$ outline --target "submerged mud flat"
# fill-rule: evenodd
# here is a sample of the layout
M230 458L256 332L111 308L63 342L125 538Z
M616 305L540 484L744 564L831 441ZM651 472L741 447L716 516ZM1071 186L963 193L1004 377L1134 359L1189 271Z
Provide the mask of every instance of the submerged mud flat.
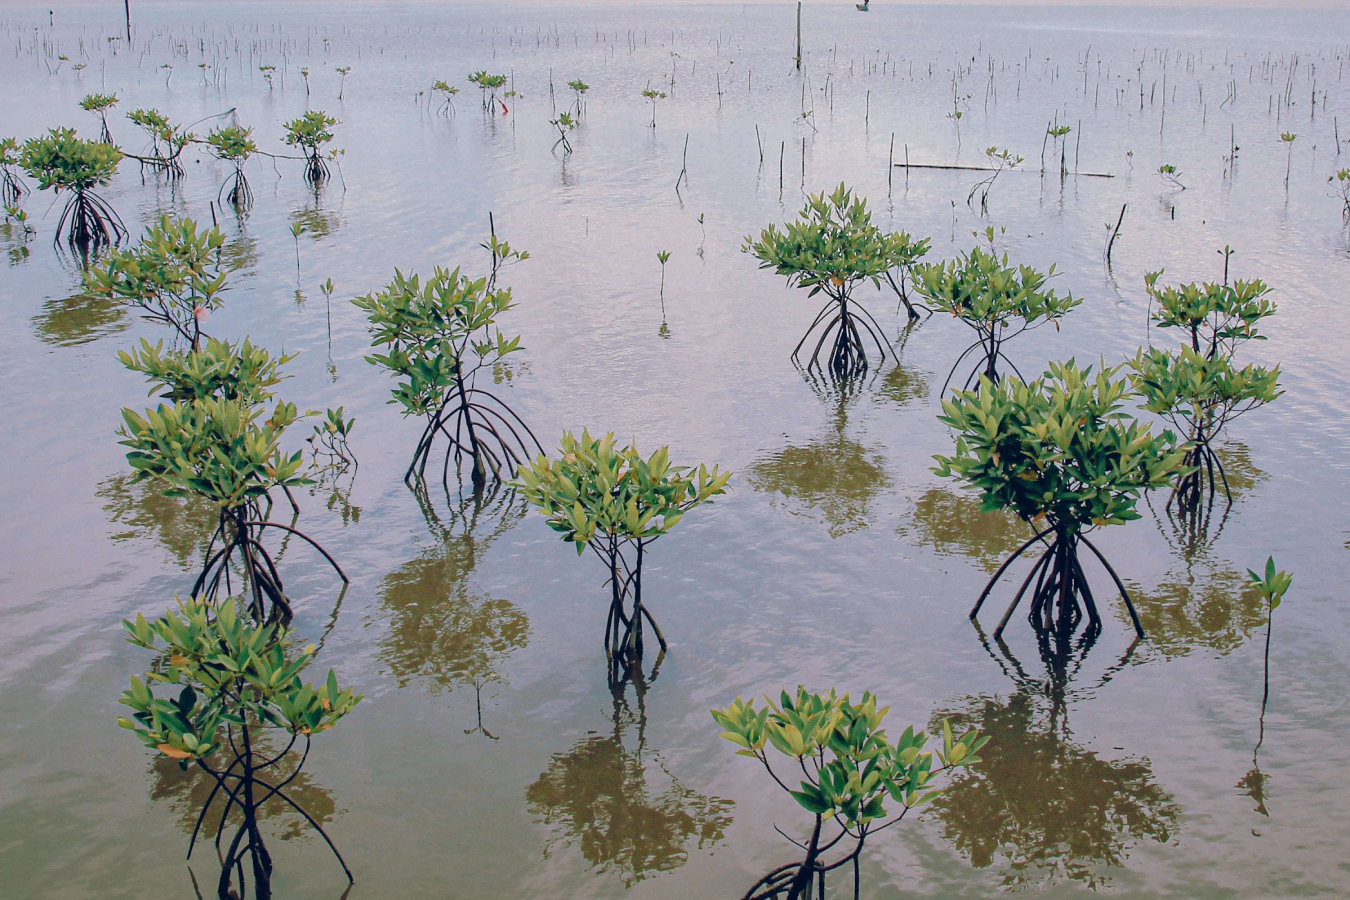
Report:
M1344 581L1348 566L1346 304L1350 240L1332 175L1348 165L1342 12L1110 10L806 6L801 74L796 71L793 7L356 6L314 3L275 12L255 5L134 7L131 48L113 7L6 8L2 138L66 125L94 137L99 119L78 106L91 91L118 93L112 138L138 154L141 139L122 111L154 106L184 124L231 111L265 151L283 154L282 123L315 108L334 116L340 171L316 193L293 161L250 162L253 209L239 217L220 202L231 169L193 146L173 182L126 161L103 195L136 237L162 213L220 223L230 287L210 331L295 353L285 394L356 417L354 474L296 492L304 525L352 578L342 595L321 557L286 550L300 636L366 698L316 749L292 789L341 849L357 880L350 895L734 896L796 851L777 834L801 813L720 739L707 710L781 686L876 692L895 731L948 719L991 736L983 765L863 854L863 896L979 897L1032 886L1050 896L1337 896L1350 890L1340 837L1347 832ZM989 226L1012 260L1059 271L1053 285L1084 300L1060 325L1024 335L1007 351L1028 376L1052 360L1115 364L1153 340L1144 273L1187 282L1233 277L1265 279L1280 307L1248 358L1282 368L1280 401L1233 425L1221 450L1235 499L1198 544L1179 535L1157 501L1141 520L1093 535L1134 594L1148 639L1132 647L1128 615L1112 598L1103 635L1064 675L1046 671L1029 630L1011 626L1001 647L966 620L973 598L1026 531L929 469L954 440L938 419L941 384L969 338L960 322L934 317L908 330L890 291L860 293L899 355L845 392L803 377L787 358L818 308L741 252L742 240L844 181L868 201L879 226L933 239L930 260L970 249ZM0 869L18 897L192 895L181 854L209 784L149 755L116 725L118 692L145 663L118 620L159 614L194 578L216 514L134 482L114 435L122 406L145 407L146 386L114 354L165 332L118 304L82 292L77 260L51 244L59 206L37 191L24 202L35 237L4 231L0 307L6 471L0 486ZM503 318L524 348L495 388L551 449L563 429L606 431L734 472L728 494L690 518L651 555L645 591L672 646L654 680L610 693L601 643L603 576L516 501L465 505L431 480L423 498L402 483L419 428L386 402L393 379L370 364L366 315L350 303L403 271L486 270L489 212L497 232L531 254L508 275L517 306ZM292 810L263 808L278 897L341 897L346 879ZM1273 628L1269 703L1261 720L1265 611L1244 582L1271 553L1296 579ZM982 166L989 145L1026 157L991 187L986 210L965 200L981 173L889 165ZM551 120L571 103L570 79L586 81L585 113L564 154ZM469 72L507 73L510 96L485 114ZM202 886L214 884L213 856L197 851L190 868ZM1060 152L1043 146L1048 122L1074 129ZM431 93L437 79L459 87L451 112ZM1129 205L1107 266L1104 247L1124 203Z

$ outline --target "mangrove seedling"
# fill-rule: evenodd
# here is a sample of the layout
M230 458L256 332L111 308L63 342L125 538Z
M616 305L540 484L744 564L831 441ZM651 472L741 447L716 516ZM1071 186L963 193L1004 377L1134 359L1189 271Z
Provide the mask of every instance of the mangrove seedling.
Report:
M663 298L664 290L664 283L665 267L671 255L670 251L661 250L657 252L657 258L661 268L660 294Z
M128 114L128 119L146 132L151 142L147 156L133 157L144 165L148 165L157 170L166 172L172 177L181 177L184 173L180 158L185 147L192 142L194 135L175 125L163 114L155 109L136 109Z
M766 696L762 709L738 697L728 708L710 711L724 739L737 746L736 754L757 760L777 785L811 816L808 836L801 841L784 835L806 853L802 859L772 869L744 893L744 900L768 900L785 895L790 900L825 898L826 874L851 863L854 877L854 897L858 897L859 859L868 838L900 822L912 810L924 806L942 793L937 777L980 763L979 751L988 740L973 729L957 739L944 719L941 750L927 752L928 735L910 726L893 742L881 726L890 707L878 708L877 698L867 691L856 705L848 694L810 693L799 685L794 696L783 690L777 703ZM780 774L770 761L769 746L776 751L773 756L789 768ZM788 787L799 771L803 779L796 790ZM827 859L824 854L840 846L838 858Z
M542 452L542 447L517 413L496 395L475 383L479 372L520 349L520 336L506 337L496 319L514 306L510 288L496 288L497 269L505 262L529 257L492 237L490 246L494 261L492 274L477 279L438 267L424 284L416 273L406 277L400 270L383 290L353 299L356 306L368 313L372 345L385 350L366 359L403 379L394 387L392 403L402 406L403 415L424 417L426 424L405 474L405 483L421 480L438 434L447 439L442 479L448 489L448 468L453 457L458 474L467 462L474 492L481 492L489 477L499 480L513 476L528 458L531 446Z
M91 295L110 299L140 308L144 317L169 326L194 349L199 348L203 334L202 325L212 312L220 306L226 278L219 268L219 252L224 243L224 235L215 228L201 230L193 219L176 219L163 216L149 228L135 249L113 251L104 262L87 273L84 286Z
M1292 132L1283 132L1280 136L1280 141L1286 145L1287 153L1287 157L1286 176L1284 180L1284 186L1287 194L1289 186L1292 162L1292 147L1297 138L1296 134Z
M574 93L575 98L573 107L578 118L583 115L583 98L590 86L580 79L576 79L567 82L567 85Z
M1061 161L1060 170L1061 179L1065 178L1068 172L1066 159L1067 145L1067 136L1072 132L1072 128L1067 125L1060 125L1049 128L1047 133L1054 143L1060 150Z
M1017 371L1002 349L1004 342L1048 322L1058 330L1060 319L1082 301L1069 294L1060 295L1045 286L1056 273L1054 264L1043 274L1026 265L1011 266L1006 253L1001 257L977 247L949 262L919 265L915 269L915 288L930 301L935 312L947 313L960 320L976 333L977 340L959 355L941 389L943 394L965 357L978 349L981 357L962 386L966 390L981 376L996 384L999 380L998 362L1001 358Z
M335 67L335 71L340 77L340 89L338 98L341 102L344 98L345 88L345 79L352 69L351 65Z
M913 303L908 292L909 283L913 281L915 267L927 253L931 245L931 238L924 238L916 241L906 232L899 232L888 235L889 246L888 255L891 265L885 272L886 280L898 297L897 315L902 307L906 310L910 326L920 318L915 306L920 306L931 315L933 311L928 306Z
M647 88L641 92L642 96L650 101L652 105L652 119L649 127L656 128L656 109L658 100L665 99L667 95L663 92L655 89Z
M1158 172L1164 183L1177 190L1185 190L1186 186L1180 181L1180 172L1176 166L1172 164L1164 164L1159 167Z
M1170 511L1174 502L1181 513L1196 514L1206 502L1211 506L1221 484L1228 503L1233 502L1222 460L1214 444L1228 422L1277 398L1282 393L1278 387L1279 367L1271 369L1251 364L1239 369L1233 362L1238 345L1248 340L1265 340L1255 327L1261 320L1276 313L1277 306L1267 298L1271 289L1260 279L1223 284L1189 284L1176 287L1158 285L1162 270L1146 275L1145 282L1151 301L1159 305L1152 318L1160 328L1180 328L1184 345L1179 351L1141 350L1130 364L1135 388L1142 396L1147 409L1169 421L1186 439L1186 457L1165 507Z
M1281 604L1284 596L1292 584L1292 575L1283 571L1277 571L1273 557L1268 557L1263 573L1259 574L1249 569L1248 574L1251 584L1255 586L1266 606L1267 614L1267 626L1264 652L1263 681L1263 694L1261 719L1263 728L1264 717L1269 691L1269 660L1271 633L1273 625L1273 613Z
M294 242L296 257L296 261L297 281L299 281L300 275L300 262L299 245L298 240L300 235L306 232L307 228L301 221L293 221L290 227Z
M613 433L595 439L585 430L579 439L570 432L563 433L558 459L550 459L541 453L530 465L522 467L513 487L546 517L549 527L575 546L579 557L589 547L605 565L611 594L605 627L604 644L611 682L623 681L639 671L644 647L644 619L651 626L663 655L669 646L642 597L642 575L647 546L672 530L687 512L724 493L731 474L702 464L696 469L670 465L668 447L662 447L644 460L634 443L625 448L617 447Z
M63 190L71 193L54 232L54 244L64 235L70 246L82 252L118 243L126 236L126 229L117 213L93 189L107 185L116 171L123 154L110 143L80 139L74 130L55 128L42 137L30 139L24 143L18 162L38 182L40 191L51 189L58 196Z
M443 96L443 102L436 112L447 115L455 111L453 101L453 97L459 92L458 88L443 80L437 80L433 82L432 89L433 93L437 93Z
M133 711L117 720L148 748L178 763L183 770L194 764L215 782L194 823L188 849L189 860L207 817L219 810L216 844L222 867L216 894L222 900L245 895L244 868L247 860L258 900L271 898L273 862L259 825L261 806L276 797L300 814L325 840L351 883L354 877L321 824L286 790L308 758L313 736L331 729L359 703L363 696L341 688L331 668L322 686L303 683L301 674L315 658L314 645L295 651L286 628L278 624L257 625L227 600L217 605L192 597L152 622L139 613L134 621L122 620L128 642L156 654L151 667L142 677L133 677L118 701ZM225 850L220 849L229 815L236 811L242 821ZM295 750L300 756L289 773L277 765ZM280 753L265 745L276 736L285 744Z
M882 327L865 307L851 296L856 286L869 280L877 287L893 268L906 266L918 249L905 235L886 234L873 224L865 200L841 183L834 193L810 195L797 220L781 228L771 224L757 239L748 235L741 250L760 259L760 268L771 268L786 278L790 287L809 288L809 297L824 292L829 298L790 356L799 365L798 353L817 330L821 332L805 369L818 369L837 382L864 374L869 367L868 348L861 334L868 333L878 350L882 362L893 351L883 335ZM821 349L834 336L823 369L820 362Z
M972 206L973 199L978 192L981 200L981 215L988 214L987 199L993 185L1004 170L1014 169L1024 161L1023 157L1015 155L1006 149L991 146L984 151L987 161L993 170L992 174L976 183L969 192L967 199L968 206Z
M323 470L344 470L350 466L360 466L348 444L348 438L354 425L354 418L344 418L344 408L340 406L335 410L330 408L325 411L325 419L314 426L313 433L307 440L311 445L314 463L318 466L320 457L324 458Z
M303 79L307 98L310 94L310 89L308 80L309 72L308 67L302 67L299 71Z
M572 148L567 136L569 132L575 128L577 123L570 113L563 112L549 122L554 126L559 134L559 138L553 146L554 151L560 143L564 150L564 157L572 153Z
M982 375L977 391L958 391L942 402L944 422L958 432L953 456L936 456L935 474L964 481L980 491L984 510L1008 510L1029 523L1036 533L1003 562L981 593L970 614L972 621L1008 566L1038 542L1045 550L1023 581L993 634L998 639L1023 596L1032 586L1029 620L1038 632L1069 635L1078 627L1086 607L1090 636L1099 633L1102 620L1078 554L1086 546L1102 563L1118 587L1139 638L1144 636L1135 608L1122 581L1087 534L1095 529L1140 518L1136 508L1141 491L1165 486L1184 460L1171 431L1154 436L1149 427L1120 409L1130 394L1129 380L1114 377L1121 367L1105 368L1097 374L1070 361L1052 364L1044 375L1026 384L1012 376L996 384Z
M1328 176L1328 181L1336 189L1338 198L1342 201L1342 215L1345 222L1350 223L1350 169L1340 169L1332 176ZM0 157L3 157L3 144L0 144ZM8 181L6 181L6 191L8 191ZM5 171L8 177L8 167Z
M497 98L497 91L507 84L507 76L499 74L488 74L484 69L468 75L468 80L480 88L482 110L486 111L494 108L497 103L502 103L503 111L506 109L505 104Z
M19 200L30 191L14 170L20 163L20 145L15 137L0 139L0 201L6 206L17 206ZM1347 200L1347 210L1350 215L1350 200Z
M276 65L259 65L258 70L263 76L267 82L269 88L269 92L273 90L273 77L276 70Z
M322 153L325 144L333 140L334 135L330 129L338 123L336 119L319 110L311 110L293 120L283 124L286 133L284 140L287 145L299 147L302 151L306 160L305 179L309 184L318 187L329 177L330 173Z
M207 142L211 152L218 159L234 166L234 172L222 183L217 200L222 198L238 211L247 211L253 205L253 194L244 170L248 160L259 151L252 138L253 129L233 125L212 130L208 135Z
M83 98L79 104L82 109L97 114L100 120L100 140L108 145L113 143L107 121L107 114L120 100L115 94L92 93Z

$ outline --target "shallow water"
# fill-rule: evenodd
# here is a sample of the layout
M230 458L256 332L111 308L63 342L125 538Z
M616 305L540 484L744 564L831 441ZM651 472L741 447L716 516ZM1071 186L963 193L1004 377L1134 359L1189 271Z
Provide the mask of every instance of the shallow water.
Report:
M1344 94L1346 13L898 7L807 7L805 77L793 72L789 7L626 8L301 5L138 8L135 51L110 52L118 11L101 7L5 8L1 133L27 137L57 123L94 131L78 99L104 85L122 97L112 134L135 150L127 109L153 105L186 122L234 108L265 149L280 151L281 122L313 105L337 114L342 173L315 198L292 163L250 167L257 205L244 221L222 215L232 287L210 329L299 353L283 395L308 408L343 404L356 418L356 478L302 495L303 521L354 577L339 606L332 575L298 545L285 558L303 633L367 700L316 745L302 790L357 874L352 896L734 896L794 850L774 832L801 812L718 738L707 709L784 684L876 691L899 726L947 715L992 734L985 767L922 817L868 844L863 896L980 897L1032 885L1053 898L1106 889L1127 897L1342 896L1349 893L1345 578L1350 558L1347 495L1347 231L1329 185ZM932 319L903 338L899 361L847 398L816 390L786 359L815 308L739 251L742 236L796 212L804 194L844 180L867 195L881 224L933 237L933 258L968 248L990 223L1016 261L1059 268L1058 286L1085 298L1059 330L1033 331L1008 348L1024 373L1053 358L1118 361L1148 339L1145 271L1183 280L1217 279L1229 244L1234 275L1270 281L1281 309L1248 360L1283 364L1284 397L1233 426L1226 452L1242 483L1217 540L1186 552L1165 517L1109 529L1099 541L1140 599L1150 639L1132 650L1120 609L1061 697L1047 695L1034 641L1019 618L1009 630L1011 661L988 649L964 614L1020 531L928 471L952 439L936 419L938 389L966 340L959 323ZM0 872L12 897L192 896L182 856L200 790L116 728L117 694L146 658L121 640L119 618L161 612L189 578L211 518L132 483L114 435L120 407L145 403L145 386L113 354L157 327L79 294L76 268L52 247L50 197L26 202L39 231L24 259L11 233L0 291L0 413L5 421L0 543ZM654 683L614 699L603 678L601 573L518 507L457 508L433 484L429 516L400 479L419 431L386 403L391 380L367 363L364 319L346 299L435 264L482 269L489 211L499 232L532 255L506 274L519 305L505 320L526 348L504 394L548 444L566 427L616 431L684 462L719 462L736 473L731 492L653 548L647 593L673 646ZM159 185L129 162L105 194L135 233L162 211L207 220L225 170L193 151L185 180ZM346 884L321 843L280 814L270 819L279 897L339 897ZM1274 628L1269 706L1257 765L1264 617L1241 580L1270 553L1297 577ZM997 182L986 218L966 208L971 172L887 170L892 132L897 160L973 164L990 143L1029 159ZM551 155L549 76L592 85L570 159ZM1082 130L1069 162L1115 179L1040 177L1040 136L1055 115ZM511 114L485 117L463 76L479 68L513 74ZM437 116L415 97L439 77L461 85L456 116ZM1130 206L1108 270L1103 224ZM1242 150L1234 177L1223 177L1231 123ZM1155 171L1173 162L1189 189L1168 191ZM653 131L641 88L666 89ZM1295 53L1294 105L1274 113ZM1281 130L1297 131L1287 193ZM867 300L900 336L891 297ZM72 59L49 76L42 41ZM959 64L960 136L947 117ZM656 251L670 250L662 312ZM214 877L209 851L191 864L204 885ZM673 190L688 134L688 184ZM340 103L335 65L353 66ZM255 68L278 65L274 91ZM318 285L337 283L330 314Z

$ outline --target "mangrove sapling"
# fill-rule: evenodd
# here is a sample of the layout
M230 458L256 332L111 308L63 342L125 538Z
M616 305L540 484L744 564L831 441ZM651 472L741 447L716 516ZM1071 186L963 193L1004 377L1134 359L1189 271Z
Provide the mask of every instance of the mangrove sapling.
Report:
M508 80L506 75L496 74L488 74L484 69L468 75L468 80L480 88L481 106L485 112L494 109L496 104L501 103L504 113L507 107L497 96L497 91L506 85Z
M590 86L580 79L576 79L567 82L567 86L574 92L574 102L573 107L578 118L584 114L583 99Z
M893 743L881 725L890 707L877 708L877 699L868 691L856 705L847 694L811 694L799 685L794 697L783 689L778 704L766 696L764 708L738 698L725 709L710 711L714 720L723 730L720 736L739 747L736 754L758 760L772 779L812 816L809 834L802 842L783 834L806 853L801 860L778 866L759 879L743 896L743 900L767 900L785 895L788 900L807 900L826 897L826 874L851 863L855 898L859 895L859 859L868 838L900 822L911 810L924 806L942 793L936 777L980 763L978 752L989 740L972 730L955 740L949 723L944 721L941 750L925 752L929 737L911 726ZM770 761L767 744L787 759L789 771L780 775ZM788 787L799 771L804 778L798 791ZM899 812L885 810L889 800L900 806ZM839 857L827 860L824 855L838 847Z
M976 333L977 340L959 355L942 387L943 395L964 358L978 349L980 359L963 384L966 390L981 376L996 384L1000 379L997 362L1001 359L1017 370L1001 349L1005 342L1048 322L1058 330L1060 319L1082 301L1068 294L1061 296L1044 286L1056 273L1054 264L1043 274L1026 265L1011 266L1006 253L1001 257L978 247L946 263L920 264L914 268L914 284L917 291L928 299L934 311L947 313L960 320Z
M20 200L29 190L15 171L15 167L20 165L20 145L15 137L0 139L0 201L6 206L17 206ZM1347 199L1347 210L1350 211L1350 199Z
M920 318L915 306L922 307L931 316L932 309L922 304L915 304L911 299L908 292L909 283L913 280L914 268L927 253L931 245L931 238L926 238L916 241L906 232L900 232L889 235L890 247L889 254L892 264L885 273L887 281L898 297L897 315L902 307L906 310L910 325Z
M421 416L427 421L405 474L405 483L420 482L438 434L447 439L442 478L448 492L448 468L453 457L459 475L467 462L474 492L481 492L489 477L496 480L514 476L527 460L532 446L542 453L542 447L518 414L492 392L475 384L479 372L520 349L520 336L508 338L500 329L496 319L514 306L510 288L495 288L498 270L504 263L529 257L492 237L488 246L493 254L493 274L476 279L438 267L424 285L418 275L405 276L400 270L383 290L352 300L368 314L372 345L386 351L366 357L368 362L386 369L402 379L393 390L391 403L400 404L404 416Z
M299 71L303 79L307 98L310 96L310 88L308 80L309 75L309 71L308 67L302 67Z
M27 258L28 254L27 242L35 235L36 231L28 222L27 211L13 205L6 205L3 207L6 236L12 236L14 229L18 228L20 245L16 248L11 248L11 257Z
M988 214L987 199L993 185L1004 170L1014 169L1024 161L1023 157L1015 155L1006 149L992 146L983 151L993 171L992 174L981 180L974 185L968 194L967 201L968 206L972 206L973 199L978 192L982 204L980 210L982 215Z
M130 121L142 128L150 138L149 155L143 156L126 155L138 160L143 166L150 165L154 170L166 172L173 178L181 177L184 173L180 158L185 147L193 141L194 135L186 130L175 125L163 114L155 109L135 109L126 116Z
M1029 619L1034 629L1066 635L1076 630L1086 606L1090 634L1100 632L1101 618L1078 553L1084 545L1101 561L1117 585L1139 638L1144 636L1135 608L1121 579L1087 535L1091 530L1140 518L1136 506L1141 492L1166 485L1185 457L1171 431L1158 435L1120 408L1131 392L1128 379L1114 377L1121 367L1105 368L1094 377L1091 367L1080 368L1072 361L1052 364L1044 375L1026 384L1012 376L996 384L982 375L977 391L958 391L943 401L941 421L958 431L954 456L936 456L935 474L965 481L980 491L985 510L1008 510L1029 523L1036 533L1004 561L985 587L970 613L972 620L1008 566L1038 542L1045 550L1025 578L993 634L997 640L1023 596L1033 586Z
M274 86L273 79L276 69L276 65L259 65L258 70L263 76L268 84L269 92L272 92Z
M1147 274L1145 282L1151 303L1158 303L1152 318L1160 328L1176 327L1182 330L1183 347L1176 353L1155 348L1141 351L1130 364L1134 371L1132 378L1148 409L1169 421L1186 437L1186 457L1165 507L1170 512L1174 501L1180 512L1193 515L1212 504L1221 483L1228 504L1232 498L1221 456L1215 451L1215 442L1228 422L1279 397L1279 366L1271 369L1251 364L1239 369L1233 362L1238 346L1248 340L1265 340L1255 327L1261 320L1274 314L1277 307L1267 296L1271 290L1262 280L1236 281L1232 284L1189 284L1176 287L1158 285L1162 271Z
M151 478L164 486L166 496L199 496L219 509L217 528L206 548L204 564L190 594L215 602L223 582L227 596L233 594L231 563L243 568L246 594L252 617L258 621L289 621L294 614L291 599L287 596L273 554L262 544L266 528L296 535L316 549L346 584L348 579L332 557L319 544L290 525L269 521L270 491L311 484L300 450L288 456L279 448L284 431L300 417L295 405L279 401L268 415L253 398L223 399L209 396L195 401L181 401L139 414L130 409L123 409L122 444L130 448L127 459L140 478Z
M453 98L459 91L458 87L453 86L444 80L435 80L432 86L432 92L441 95L443 99L439 108L438 106L437 112L443 115L448 115L455 112L455 108L453 102Z
M563 112L549 122L557 129L559 137L553 146L554 151L560 143L564 150L564 158L573 152L567 136L569 132L575 128L577 123L570 113Z
M549 527L574 544L579 557L589 547L606 566L611 596L605 626L604 645L612 684L628 678L639 671L644 647L644 619L652 628L663 656L669 645L642 598L642 574L647 545L673 529L687 512L724 493L731 474L701 464L697 469L670 465L667 446L643 460L634 443L619 449L612 433L595 439L585 430L579 439L570 432L563 433L559 458L551 460L541 453L530 465L523 466L513 486L547 518Z
M773 268L777 274L785 276L790 287L809 288L809 297L824 292L829 298L790 356L799 365L798 352L819 328L820 334L805 369L817 369L836 382L863 375L869 367L868 348L861 334L868 333L876 345L882 362L892 350L880 325L866 308L851 296L857 285L870 280L879 289L882 277L890 279L890 269L910 265L920 247L926 252L926 242L911 244L907 234L886 234L873 224L865 200L841 183L834 193L810 195L797 220L781 228L771 224L757 239L747 235L742 250L760 259L760 268ZM833 334L833 341L823 368L820 362L820 351Z
M1341 169L1332 176L1328 176L1328 181L1336 189L1336 195L1342 202L1342 210L1343 220L1350 225L1350 169ZM3 144L0 144L0 156L3 156ZM8 181L6 181L6 191L8 191ZM6 175L8 178L8 169L6 168Z
M253 193L245 175L244 168L248 161L259 150L251 138L254 129L233 125L212 130L208 135L207 142L211 152L217 159L232 164L235 170L222 184L218 192L218 201L222 197L239 212L247 211L253 205Z
M310 110L294 120L284 123L283 127L287 132L284 138L286 144L301 148L306 162L305 179L308 183L317 188L331 175L323 155L324 145L332 141L334 136L330 128L339 123L336 119L319 110Z
M652 105L652 119L649 127L656 128L656 108L658 100L665 99L667 95L663 92L655 89L647 88L641 92L642 96L650 101Z
M351 65L335 67L335 71L340 77L340 87L339 94L337 99L341 102L344 98L345 88L345 79L352 69Z
M229 598L218 604L191 597L152 622L138 614L135 621L122 620L131 644L156 653L156 660L142 678L134 677L118 701L133 710L131 716L118 718L118 725L133 732L147 747L177 762L182 769L194 764L215 782L195 821L188 849L189 860L207 817L219 808L216 844L222 867L216 895L223 900L246 895L244 866L247 859L258 900L271 898L273 862L259 825L260 809L275 797L289 806L323 837L352 883L352 873L318 820L286 790L308 758L313 735L332 729L363 697L340 687L331 668L322 686L303 684L300 675L316 656L313 644L297 652L284 625L253 623ZM224 850L220 847L230 813L237 810L243 820ZM300 752L289 773L277 765L295 750ZM275 734L285 743L280 753L266 745ZM155 696L157 689L171 696Z
M1180 172L1176 166L1172 164L1164 164L1159 167L1158 172L1164 183L1176 190L1186 190L1186 186L1180 181Z
M120 216L93 190L108 184L115 173L122 157L121 151L109 143L79 139L73 129L50 129L48 134L25 142L18 160L26 172L38 182L40 191L51 189L57 196L63 190L71 193L54 232L54 243L59 243L63 234L71 247L83 253L118 243L127 235Z
M1283 132L1280 136L1280 141L1285 144L1287 151L1287 159L1286 176L1284 180L1284 186L1287 194L1288 191L1292 162L1292 147L1297 138L1296 134L1292 132Z
M115 94L92 93L83 98L79 104L82 109L97 114L100 120L100 140L106 144L113 144L107 121L107 114L120 100Z
M200 229L193 219L172 219L164 215L146 232L136 249L114 250L102 264L90 270L85 277L85 288L92 295L117 301L140 308L144 317L169 326L195 350L199 347L203 335L202 324L220 304L226 278L219 268L219 252L224 244L224 235L218 229Z

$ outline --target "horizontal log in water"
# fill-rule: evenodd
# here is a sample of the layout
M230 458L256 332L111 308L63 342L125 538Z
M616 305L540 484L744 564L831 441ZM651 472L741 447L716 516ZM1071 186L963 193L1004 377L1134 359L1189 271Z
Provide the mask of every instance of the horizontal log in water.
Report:
M894 163L895 167L910 169L981 171L991 172L996 171L1004 171L1009 172L1030 170L1019 170L1005 167L1001 170L990 167L963 165L942 165L928 164ZM1083 172L1070 172L1069 175L1088 177L1115 178L1114 174Z

